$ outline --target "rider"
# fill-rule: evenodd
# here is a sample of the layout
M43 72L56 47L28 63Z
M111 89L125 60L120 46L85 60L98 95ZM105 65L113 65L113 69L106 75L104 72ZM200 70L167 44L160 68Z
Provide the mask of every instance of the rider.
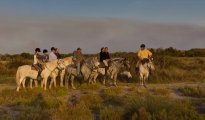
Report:
M57 57L55 53L56 53L56 48L55 47L51 47L51 53L49 55L49 61L57 60Z
M58 60L59 58L60 60L61 56L59 52L59 49L57 48L55 48L55 54L57 57Z
M81 66L81 64L84 60L84 57L82 53L82 49L81 48L77 48L77 50L73 52L73 59L76 64L77 68L77 76L80 77L81 77L80 74L81 76L80 72L81 67L80 69Z
M44 64L41 58L40 53L41 52L40 48L36 48L35 51L34 57L34 61L33 66L37 69L38 73L37 79L41 79L41 75L40 75L42 71L42 65Z
M103 62L104 59L105 61L105 53L104 55L105 51L104 53L105 49L104 47L101 48L100 57L100 62L104 63Z
M110 56L108 51L108 47L105 47L104 50L103 58L103 62L106 67L108 67L108 61L110 60Z
M44 62L48 62L49 61L49 57L48 50L44 49L43 52L44 56L43 54L43 60Z
M139 67L139 65L141 62L142 61L145 59L150 59L152 57L152 53L147 49L146 48L145 44L141 44L140 48L141 48L138 53L137 56L139 60L138 61L136 65L137 70Z

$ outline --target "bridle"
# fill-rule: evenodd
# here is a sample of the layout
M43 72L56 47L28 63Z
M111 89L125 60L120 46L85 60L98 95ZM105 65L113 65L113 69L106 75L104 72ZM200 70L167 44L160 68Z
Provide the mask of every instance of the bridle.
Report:
M64 68L66 66L63 61L62 60L63 59L58 59L57 63L57 67L56 68L60 71L64 70ZM65 66L62 68L60 64L64 64L62 65ZM63 62L61 63L60 63L61 61Z
M60 71L61 71L65 68L62 68L60 64L63 64L65 67L65 64L64 63L60 63L61 59L58 59L56 68ZM45 66L48 70L52 72L53 71L56 69L52 70L49 68L48 67L45 63Z

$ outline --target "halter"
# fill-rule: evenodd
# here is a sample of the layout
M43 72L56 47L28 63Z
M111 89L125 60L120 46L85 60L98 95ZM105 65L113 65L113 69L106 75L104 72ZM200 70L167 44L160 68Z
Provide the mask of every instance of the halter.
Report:
M60 65L59 61L62 59L58 59L57 64L58 66L56 68L61 71L65 68L60 67ZM63 63L65 62L60 63L62 64L64 65L62 66L67 66Z

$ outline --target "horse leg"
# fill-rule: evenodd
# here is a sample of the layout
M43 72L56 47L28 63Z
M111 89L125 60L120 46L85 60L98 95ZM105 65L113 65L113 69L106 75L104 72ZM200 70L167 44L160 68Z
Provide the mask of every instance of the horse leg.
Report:
M114 82L114 86L117 86L117 74L115 73L113 77L115 78L113 78Z
M71 75L70 74L66 74L64 80L65 78L65 87L68 88L68 83ZM59 83L62 84L59 86L63 87L63 84Z
M49 87L49 89L51 89L54 82L54 78L52 76L51 81Z
M22 85L25 90L25 84L26 78L24 78L22 82Z
M43 88L44 84L44 79L42 79L41 82L41 88Z
M71 85L72 89L76 89L76 87L74 85L74 81L75 77L73 76L71 76Z
M44 84L44 90L47 90L47 81L48 77L44 77L46 78L43 78Z
M30 79L30 87L32 90L33 86L32 88L33 84L32 86L33 80L34 79Z
M65 86L63 84L65 77L65 70L63 70L60 75L60 87L61 87Z
M107 84L106 83L106 75L104 75L103 78L103 85Z
M144 78L142 74L140 74L140 85L143 86L143 80Z
M105 79L105 77L103 77L103 85L105 85L106 84Z
M39 81L35 80L34 79L35 87L38 87L38 82Z
M57 84L56 86L56 76L53 80L54 87L56 88Z
M146 85L146 80L148 80L148 78L149 74L147 74L144 79L144 87L148 87Z
M25 78L20 78L18 82L17 83L17 88L16 90L18 93L21 86L21 84L24 79Z
M94 82L96 85L96 80L99 74L97 72L94 77Z

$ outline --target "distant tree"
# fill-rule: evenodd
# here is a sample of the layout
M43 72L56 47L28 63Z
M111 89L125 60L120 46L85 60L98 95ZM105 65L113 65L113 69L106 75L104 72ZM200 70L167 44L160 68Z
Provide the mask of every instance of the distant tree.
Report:
M29 53L21 53L20 56L26 59L32 59L32 55Z

